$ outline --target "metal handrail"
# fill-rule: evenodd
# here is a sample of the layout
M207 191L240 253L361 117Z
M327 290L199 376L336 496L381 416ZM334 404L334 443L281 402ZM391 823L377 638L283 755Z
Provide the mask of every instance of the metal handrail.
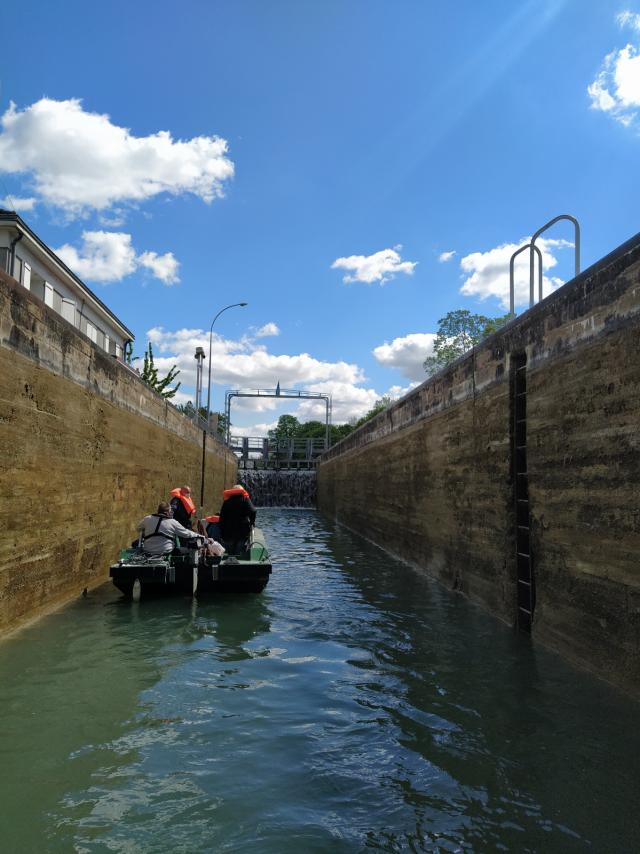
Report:
M515 314L515 288L514 271L515 259L519 254L529 248L531 261L533 261L533 254L534 250L538 254L539 277L539 300L542 300L543 286L543 277L542 254L539 248L530 242L521 247L513 253L510 259L510 314ZM530 308L534 303L534 298L533 275L530 268Z
M574 277L578 275L580 271L580 226L578 220L570 214L560 214L549 221L535 232L531 239L531 246L535 248L535 242L542 233L559 221L564 220L568 220L574 224L575 233L574 256ZM533 282L534 268L533 253L530 254L530 287L532 293L533 291Z

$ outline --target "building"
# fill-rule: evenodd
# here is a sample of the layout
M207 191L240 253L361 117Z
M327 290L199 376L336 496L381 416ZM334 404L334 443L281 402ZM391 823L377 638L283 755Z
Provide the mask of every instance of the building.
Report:
M0 269L11 276L84 334L99 347L119 359L123 359L127 350L131 348L134 335L109 309L26 224L16 212L0 210Z

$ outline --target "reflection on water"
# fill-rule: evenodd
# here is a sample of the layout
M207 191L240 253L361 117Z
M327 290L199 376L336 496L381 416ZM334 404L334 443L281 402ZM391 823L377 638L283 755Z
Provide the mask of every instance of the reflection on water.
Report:
M241 851L257 852L452 851L623 852L640 850L635 767L638 751L637 705L531 644L475 608L347 532L326 524L312 511L261 510L260 517L275 562L272 580L262 596L127 603L107 586L0 645L2 849L11 852L160 852Z

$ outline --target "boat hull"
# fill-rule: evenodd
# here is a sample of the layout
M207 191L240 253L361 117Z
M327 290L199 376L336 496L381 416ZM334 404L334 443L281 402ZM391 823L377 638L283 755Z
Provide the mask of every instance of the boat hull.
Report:
M193 595L197 585L198 569L190 555L172 555L165 558L151 558L146 560L132 550L124 550L123 555L118 563L110 567L110 576L115 587L131 599L136 580L140 581L142 596L146 598L152 596Z

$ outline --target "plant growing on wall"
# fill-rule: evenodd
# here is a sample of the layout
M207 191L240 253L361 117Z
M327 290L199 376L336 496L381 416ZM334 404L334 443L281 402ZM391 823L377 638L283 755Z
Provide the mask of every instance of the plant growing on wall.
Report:
M484 338L496 331L512 319L513 315L509 314L500 317L492 318L477 314L473 314L467 310L456 310L448 313L438 321L439 326L436 338L434 342L433 355L426 358L423 364L426 373L430 376L471 349Z
M169 389L168 387L180 373L175 363L164 378L158 377L158 370L155 366L151 342L150 341L144 355L143 368L141 374L142 380L151 388L163 397L168 399L173 398L182 383L177 383L174 387Z

